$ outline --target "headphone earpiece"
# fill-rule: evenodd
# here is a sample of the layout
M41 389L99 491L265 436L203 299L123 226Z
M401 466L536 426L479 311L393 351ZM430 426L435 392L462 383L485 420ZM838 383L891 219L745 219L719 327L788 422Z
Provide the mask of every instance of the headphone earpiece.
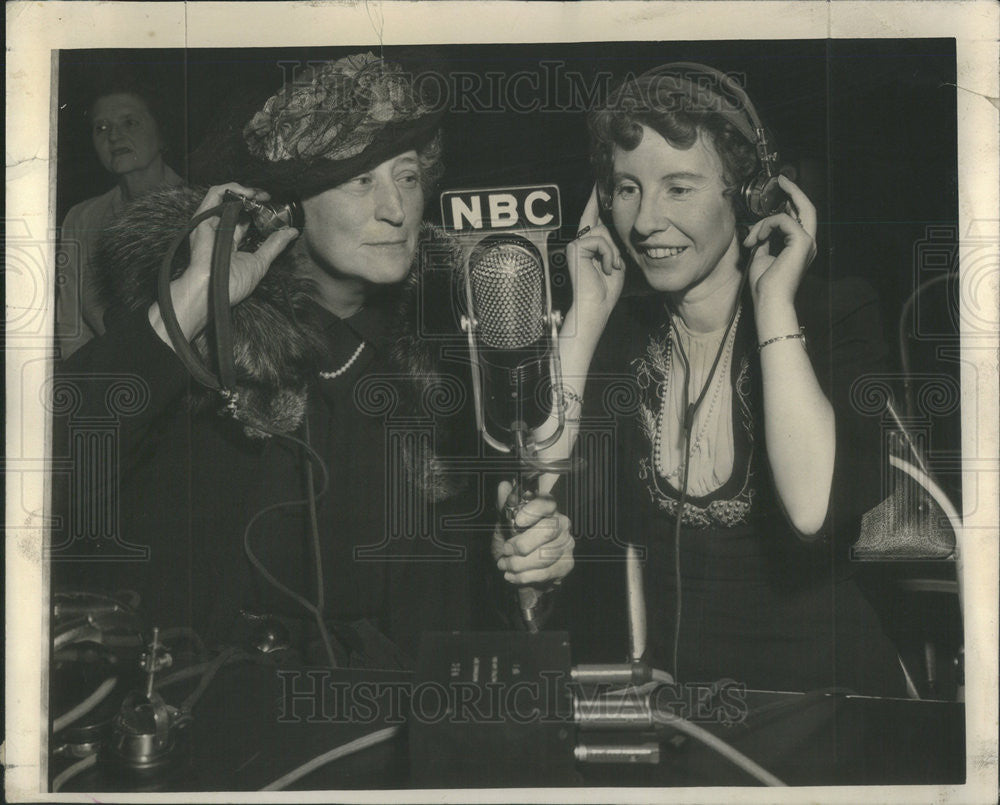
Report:
M780 186L777 175L770 175L765 172L760 172L741 188L740 197L744 207L751 218L759 220L784 211L787 200L787 196Z

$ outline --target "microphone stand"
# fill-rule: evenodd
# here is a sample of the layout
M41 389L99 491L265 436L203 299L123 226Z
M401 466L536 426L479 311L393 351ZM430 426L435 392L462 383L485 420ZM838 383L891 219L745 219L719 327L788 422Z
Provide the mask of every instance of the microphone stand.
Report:
M511 533L517 533L516 516L522 506L537 496L540 472L528 468L526 461L537 458L537 451L531 446L530 437L526 439L525 429L517 426L514 431L515 437L515 454L520 466L517 472L511 492L504 506L504 515ZM536 588L529 585L525 585L518 588L517 592L521 615L528 632L538 633L537 611L541 600L541 592Z
M544 473L564 474L571 469L571 461L547 462L538 458L537 449L530 432L523 422L518 422L513 425L514 442L513 451L518 463L518 468L511 492L504 504L503 513L511 532L517 532L516 516L521 507L538 496L540 476ZM518 598L521 615L525 626L530 633L539 632L538 609L544 592L536 586L524 585L518 588ZM554 443L561 433L564 426L560 408L559 425L554 435L545 440L544 444Z
M557 443L565 427L564 409L561 400L555 397L553 405L558 420L554 432L538 443L527 423L520 420L513 422L510 427L512 444L491 434L484 413L483 390L479 370L481 364L477 339L479 324L475 311L467 262L465 268L465 283L467 314L461 317L461 325L467 336L472 366L472 384L477 428L486 444L502 453L514 456L517 466L513 487L503 509L506 521L512 532L516 529L515 519L518 509L538 495L538 480L543 473L565 474L574 466L570 460L544 461L538 457L538 451ZM543 264L545 296L544 324L549 343L549 371L553 390L560 388L562 375L558 344L558 330L562 323L560 311L553 310L551 290L547 266ZM518 587L518 597L521 616L528 631L535 634L539 631L537 612L542 593L538 588L528 585Z

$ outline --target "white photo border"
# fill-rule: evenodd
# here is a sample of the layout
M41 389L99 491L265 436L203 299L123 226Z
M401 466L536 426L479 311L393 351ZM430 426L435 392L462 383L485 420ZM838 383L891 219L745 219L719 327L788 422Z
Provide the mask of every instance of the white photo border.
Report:
M76 48L313 46L365 42L375 46L485 42L601 42L612 32L616 41L947 37L956 39L960 258L971 257L988 272L965 289L975 310L996 312L1000 205L998 198L998 6L991 2L628 2L528 3L458 2L161 3L19 2L7 3L7 144L6 209L8 248L17 235L47 244L43 265L54 265L55 195L55 76L58 50ZM997 331L963 311L961 321L963 426L963 462L967 758L967 780L964 786L760 789L598 789L363 792L300 792L264 795L239 794L241 801L380 801L500 802L553 800L583 802L729 802L737 792L740 802L857 802L860 795L877 802L995 802L997 797L998 649L998 467ZM50 452L51 433L37 390L52 365L52 275L26 276L6 271L7 330L30 326L39 336L6 340L7 413L5 475L8 501L16 497L19 505L6 507L6 731L4 747L7 798L12 801L92 801L84 795L45 794L46 738L47 567L44 558L49 489L35 465ZM103 801L169 801L184 796L103 793ZM202 802L233 801L226 793L201 793ZM25 521L11 522L15 510L37 513Z

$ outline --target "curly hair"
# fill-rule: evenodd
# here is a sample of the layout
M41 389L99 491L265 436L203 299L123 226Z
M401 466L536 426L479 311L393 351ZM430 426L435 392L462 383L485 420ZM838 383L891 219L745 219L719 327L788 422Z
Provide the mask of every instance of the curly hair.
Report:
M758 171L758 160L755 147L719 110L720 97L710 98L708 102L692 93L679 91L676 81L667 86L660 76L647 76L627 81L613 92L604 106L591 112L588 121L591 138L591 159L602 204L608 208L613 188L614 153L615 147L630 151L638 147L643 135L641 126L645 125L662 136L673 147L683 149L692 147L701 133L709 139L721 159L726 193L735 205L739 186Z

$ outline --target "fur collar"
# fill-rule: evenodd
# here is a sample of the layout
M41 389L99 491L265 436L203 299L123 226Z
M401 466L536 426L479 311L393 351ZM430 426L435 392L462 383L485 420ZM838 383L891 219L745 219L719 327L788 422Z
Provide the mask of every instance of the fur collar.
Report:
M294 252L280 255L252 294L232 309L234 355L237 373L236 399L221 403L217 393L207 388L192 388L190 403L198 407L212 407L237 419L250 438L265 438L269 432L290 433L300 425L326 348L324 334L312 313L313 283L299 275ZM135 310L149 306L155 299L156 280L160 264L173 238L193 215L205 192L191 188L172 188L144 196L129 207L125 214L106 230L99 245L97 261L97 285L105 304L112 309ZM390 356L402 414L420 411L442 388L435 341L421 337L421 327L427 327L423 265L432 259L439 270L433 274L448 277L461 265L461 251L450 236L427 223L422 227L417 257L406 280L379 300L391 310ZM433 453L409 457L408 471L416 484L436 499L450 493ZM203 360L209 359L208 340L203 332L192 343ZM451 288L444 290L436 315L450 316ZM188 263L187 245L178 250L174 272L177 277Z

